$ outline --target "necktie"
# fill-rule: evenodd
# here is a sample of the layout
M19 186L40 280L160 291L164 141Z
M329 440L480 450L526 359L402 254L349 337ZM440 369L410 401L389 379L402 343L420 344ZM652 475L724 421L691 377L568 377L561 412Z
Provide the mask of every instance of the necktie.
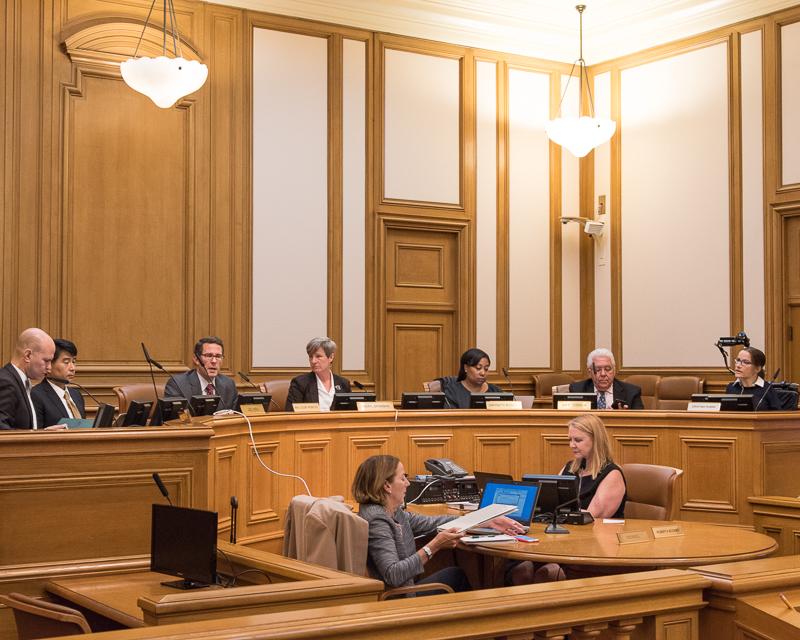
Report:
M599 409L607 409L606 402L605 392L598 392L598 396L597 407Z
M28 402L31 413L32 419L32 425L31 425L33 429L38 429L38 425L36 413L33 406L31 395L32 386L30 380L26 378L25 383L25 388Z
M81 418L80 413L69 392L66 388L64 391L64 398L68 407L70 413L72 414L71 417L76 418Z
M213 384L214 383L209 383L205 389L205 394L208 395L215 395L215 388Z

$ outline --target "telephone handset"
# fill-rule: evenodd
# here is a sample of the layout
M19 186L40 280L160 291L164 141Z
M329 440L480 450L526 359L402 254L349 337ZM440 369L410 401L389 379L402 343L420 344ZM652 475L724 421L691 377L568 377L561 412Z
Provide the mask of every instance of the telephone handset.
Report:
M468 472L451 460L444 458L432 458L425 461L425 466L433 475L440 476L450 477L454 478L461 477L468 475Z

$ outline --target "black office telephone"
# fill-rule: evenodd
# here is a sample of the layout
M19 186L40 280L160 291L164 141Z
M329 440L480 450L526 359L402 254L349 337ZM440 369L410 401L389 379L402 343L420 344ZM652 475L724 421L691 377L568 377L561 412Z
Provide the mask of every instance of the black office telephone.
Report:
M451 460L444 458L432 458L425 461L425 466L433 475L451 478L457 478L467 476L468 472Z

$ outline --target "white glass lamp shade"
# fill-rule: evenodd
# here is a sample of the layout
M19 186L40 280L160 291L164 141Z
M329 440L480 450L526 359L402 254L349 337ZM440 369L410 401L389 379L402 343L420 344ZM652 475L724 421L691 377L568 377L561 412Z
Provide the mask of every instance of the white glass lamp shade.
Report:
M582 116L578 117L559 118L549 121L545 126L545 130L549 139L565 148L576 157L584 157L593 149L609 140L613 135L616 129L616 122L612 120Z
M205 83L208 75L207 66L193 60L189 61L181 57L173 58L159 56L155 58L144 57L128 59L120 64L121 74L125 82L133 89L147 96L160 108L168 108L174 105L180 98L196 91Z

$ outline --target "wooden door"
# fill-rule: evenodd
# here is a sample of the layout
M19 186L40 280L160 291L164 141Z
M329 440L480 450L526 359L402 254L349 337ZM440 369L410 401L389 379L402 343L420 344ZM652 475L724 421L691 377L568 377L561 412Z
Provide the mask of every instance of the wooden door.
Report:
M800 380L800 216L785 217L783 235L784 241L783 248L784 300L784 319L783 317L785 348L785 368L782 378L794 381Z

